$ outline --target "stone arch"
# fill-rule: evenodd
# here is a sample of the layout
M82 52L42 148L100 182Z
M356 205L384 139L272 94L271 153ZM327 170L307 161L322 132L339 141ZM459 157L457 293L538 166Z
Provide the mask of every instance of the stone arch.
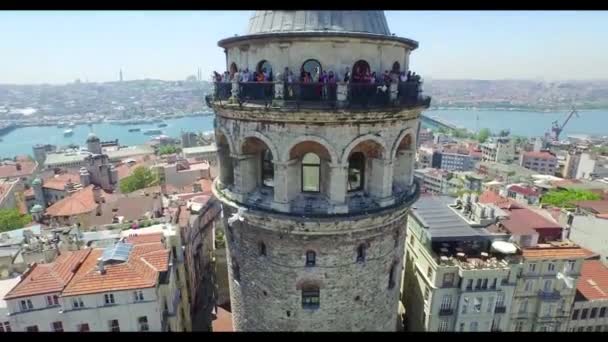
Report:
M219 132L225 138L230 150L230 154L238 152L237 151L231 138L230 134L228 134L228 133L224 127L219 126L215 128L215 137L216 145L219 145L218 134Z
M409 134L411 138L411 147L414 147L416 143L416 136L414 129L410 127L408 127L400 132L400 133L396 140L395 140L391 149L391 159L395 158L400 145L404 138ZM415 148L410 148L411 151L415 151Z
M263 142L266 146L271 152L273 156L277 162L280 155L275 145L268 137L261 133L256 131L252 131L254 132L247 133L241 140L241 142L238 147L239 147L238 153L243 153L243 148L242 150L243 145L249 137L250 138L256 138Z
M348 158L351 152L361 143L368 141L372 141L376 143L382 147L383 157L386 157L389 150L385 141L380 137L376 135L372 134L366 134L356 138L351 141L343 151L340 161L341 165L346 165L348 162Z
M293 148L299 144L307 141L314 142L324 147L328 154L330 158L330 163L338 163L339 161L338 155L333 147L328 141L321 137L313 135L304 135L297 138L293 140L283 152L281 156L281 161L287 161L293 158L290 157Z

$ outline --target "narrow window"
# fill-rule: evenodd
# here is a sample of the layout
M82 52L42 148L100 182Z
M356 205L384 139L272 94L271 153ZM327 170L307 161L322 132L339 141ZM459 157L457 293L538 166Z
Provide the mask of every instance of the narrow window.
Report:
M119 321L117 320L110 320L109 323L110 331L113 332L120 332Z
M481 279L477 279L475 288L476 290L480 290L481 288L482 281Z
M73 298L72 301L72 307L76 309L77 308L83 308L84 306L84 304L81 298Z
M262 185L269 187L274 187L274 174L273 157L271 152L269 149L265 149L262 153Z
M115 304L114 295L112 294L105 294L104 297L106 306L107 305Z
M11 322L7 321L5 322L4 323L4 331L7 332L12 332L11 325L10 327L10 323Z
M544 291L546 292L550 292L552 289L552 281L550 280L546 280L544 284Z
M362 152L355 152L349 157L348 162L348 191L358 191L363 189L364 181L365 158Z
M461 313L463 314L467 314L468 311L469 299L468 297L464 297L463 300L462 308Z
M474 311L477 312L481 312L482 305L483 301L483 298L481 297L476 297L474 300Z
M26 332L38 332L39 330L38 331L38 326L36 325L32 326L30 326L26 327Z
M440 309L443 310L450 310L452 305L452 296L447 294L442 297L442 300Z
M393 263L389 272L389 278L388 287L389 289L393 289L395 285L395 275L396 263Z
M144 299L143 292L140 290L134 292L134 301L136 302L143 301Z
M554 272L555 270L555 264L553 263L549 263L548 266L548 271L550 272Z
M468 279L467 282L466 290L472 290L473 283L473 279Z
M430 279L432 278L433 272L432 268L429 266L427 269L427 278Z
M440 321L439 330L441 332L447 332L448 330L448 321L446 320L442 320Z
M488 284L488 280L486 277L484 280L483 278L482 289L486 290L484 289L487 289Z
M597 308L592 308L590 312L590 319L592 319L596 318L597 314Z
M516 322L515 331L520 332L523 330L523 323L525 322L521 321Z
M144 331L149 331L149 327L148 323L147 316L141 316L143 317L139 317L138 320L139 331L146 332Z
M579 309L574 309L572 315L572 320L578 320L579 313Z
M316 265L316 254L314 251L310 251L310 250L306 252L306 264L304 264L308 267L312 267Z
M266 256L266 246L264 242L260 242L259 245L259 252L260 256Z
M54 332L62 332L64 331L63 326L61 321L57 321L52 323L52 328Z
M497 283L497 279L499 278L494 278L490 287L491 290L496 289Z
M442 286L445 287L452 287L454 282L454 273L445 273L443 276L443 282Z
M606 307L602 307L599 312L599 316L600 318L604 318L606 313Z
M478 322L474 321L470 323L470 331L473 332L477 332L478 328Z
M59 305L59 297L56 295L54 295L53 298L53 304L55 305Z
M365 244L360 244L357 249L357 257L356 261L359 262L363 262L365 261L366 253L366 248Z
M82 323L77 326L79 332L89 332L90 330L88 323Z
M302 192L320 192L320 158L316 154L312 153L308 153L303 156L302 162Z
M581 316L581 318L582 320L587 319L588 313L588 309L586 308L584 309L582 309Z
M47 307L48 306L53 306L53 300L52 296L46 296Z
M302 289L302 307L305 308L310 309L314 309L319 308L320 302L320 291L318 287L308 287Z

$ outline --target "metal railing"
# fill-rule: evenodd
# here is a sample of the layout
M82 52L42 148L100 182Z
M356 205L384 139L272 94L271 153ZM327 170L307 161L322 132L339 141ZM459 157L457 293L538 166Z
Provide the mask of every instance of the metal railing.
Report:
M506 306L496 306L494 312L498 314L499 313L505 313L506 311Z
M345 87L346 99L341 100L344 107L358 108L379 107L414 107L419 106L430 107L431 97L423 96L421 92L420 84L416 82L400 82L396 87L396 94L394 94L395 86L383 83L324 83L314 82L308 83L300 82L284 83L266 82L238 82L238 99L240 103L246 102L270 104L276 97L275 88L277 84L282 84L283 90L283 98L288 106L291 102L298 106L309 106L316 107L320 106L337 107L338 101L338 88ZM232 83L226 82L216 82L212 98L206 99L208 101L224 101L232 98Z
M439 312L439 316L446 316L453 315L454 313L454 309L452 308L440 308Z

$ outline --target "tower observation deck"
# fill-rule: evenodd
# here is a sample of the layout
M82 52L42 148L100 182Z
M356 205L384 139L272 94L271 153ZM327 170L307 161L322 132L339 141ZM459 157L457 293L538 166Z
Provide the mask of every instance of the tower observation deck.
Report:
M213 187L214 193L222 203L226 233L232 309L235 328L242 331L298 330L303 331L393 331L399 326L399 294L407 211L420 192L413 178L414 155L421 112L430 105L430 98L422 95L419 77L409 75L409 56L419 44L412 40L391 35L383 11L258 11L251 17L247 34L221 40L218 44L226 53L226 73L216 75L213 93L205 98L216 114L215 129L220 174Z

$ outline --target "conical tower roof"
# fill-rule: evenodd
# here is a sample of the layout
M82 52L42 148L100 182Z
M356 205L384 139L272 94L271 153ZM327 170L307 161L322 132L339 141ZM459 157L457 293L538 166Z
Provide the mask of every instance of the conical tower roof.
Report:
M322 31L323 32L352 32L385 35L390 35L390 31L383 11L256 11L250 19L247 35L269 33L308 32Z

